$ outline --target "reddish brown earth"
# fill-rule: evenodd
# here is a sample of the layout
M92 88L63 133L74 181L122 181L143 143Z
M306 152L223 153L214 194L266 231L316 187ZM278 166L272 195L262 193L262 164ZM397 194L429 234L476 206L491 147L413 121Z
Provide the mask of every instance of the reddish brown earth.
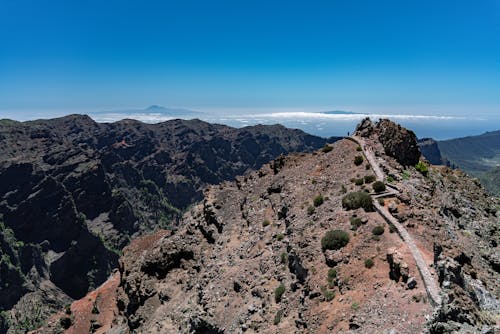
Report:
M350 180L375 173L364 163L358 166L353 163L355 156L360 155L356 144L348 140L336 142L330 151L281 157L260 169L232 182L210 187L204 192L204 201L185 214L179 228L170 234L163 232L136 241L125 250L120 262L120 281L116 295L117 314L112 321L109 333L429 333L493 333L498 326L500 282L498 278L498 206L472 178L446 168L430 166L426 177L410 166L403 166L387 153L377 136L393 132L364 124L373 129L362 128L358 131L374 154L384 173L399 190L398 194L384 200L384 205L409 233L429 267L430 274L441 292L442 304L434 308L429 301L421 277L408 247L379 214L361 209L347 210L341 206L346 192L371 190L371 184L356 185ZM350 234L349 244L337 251L324 251L320 241L328 230L342 229ZM395 137L405 144L390 143L390 154L397 157L397 147L413 147L411 132ZM354 214L365 223L354 231L349 220ZM314 198L321 194L325 202L308 211ZM384 226L384 234L375 237L371 230L376 226ZM280 283L285 287L280 301L274 297ZM337 270L337 277L328 283L328 269ZM364 267L366 258L375 261L372 268ZM399 269L403 277L393 277ZM415 158L406 154L405 162ZM41 332L55 332L55 327ZM385 122L382 126L398 126ZM408 284L414 279L416 287Z

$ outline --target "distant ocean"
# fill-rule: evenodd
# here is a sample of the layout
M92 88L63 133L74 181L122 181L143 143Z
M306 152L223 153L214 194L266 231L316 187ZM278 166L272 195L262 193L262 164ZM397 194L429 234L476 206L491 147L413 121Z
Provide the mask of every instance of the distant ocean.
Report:
M416 115L402 114L370 114L339 111L317 112L281 112L237 113L197 112L180 109L169 109L157 106L153 106L146 109L133 111L91 112L84 112L99 122L111 122L126 118L130 118L149 123L155 123L177 118L189 119L196 118L209 122L223 124L235 127L241 127L259 124L281 124L287 127L300 129L308 133L324 137L337 136L343 136L353 132L357 124L365 117L370 117L373 121L382 118L388 118L415 132L418 138L429 137L440 140L476 135L489 131L500 130L500 115L486 116L459 116L420 114ZM65 112L46 112L30 113L4 112L0 111L0 118L8 118L22 121L41 118L49 118L63 116Z
M388 118L415 132L418 138L430 137L439 140L455 138L481 134L488 131L500 130L500 116L477 117L457 116L419 115L375 114L333 113L281 112L262 114L211 117L206 120L238 127L257 124L274 124L279 123L291 128L297 128L314 135L325 137L346 135L353 132L357 124L365 117L370 117L373 121L382 118Z

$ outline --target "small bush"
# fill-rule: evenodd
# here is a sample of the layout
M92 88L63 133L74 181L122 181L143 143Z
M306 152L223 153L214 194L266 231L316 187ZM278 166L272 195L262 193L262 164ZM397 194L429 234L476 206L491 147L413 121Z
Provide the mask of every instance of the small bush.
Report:
M330 285L333 285L333 283L336 277L337 277L337 270L332 268L328 270L328 273L327 280Z
M385 200L382 198L378 198L378 203L382 206L386 205L385 204Z
M385 184L381 181L375 181L372 185L373 190L377 193L378 193L382 192L386 190L386 188Z
M374 266L374 262L373 260L369 258L370 259L366 259L364 262L365 267L369 269L373 267Z
M323 152L326 153L327 153L333 150L333 147L327 144L325 144L325 145L322 149Z
M285 291L285 286L281 283L275 290L275 299L276 303L278 303L280 302Z
M423 161L419 161L415 166L416 170L420 172L422 175L427 176L429 171L428 168L428 167Z
M330 301L334 299L335 298L335 294L334 291L329 290L325 289L322 292L324 297L326 301Z
M372 230L372 234L378 236L383 234L384 232L384 227L381 225L377 225L379 226L375 226Z
M283 313L283 311L282 310L278 310L274 318L273 323L274 325L278 325L280 323Z
M390 183L394 182L394 178L392 176L388 176L386 180L387 180L388 183Z
M313 203L315 207L318 207L324 203L324 199L322 195L320 195L316 196L313 200Z
M266 221L265 219L262 223L262 226L265 227L270 225L270 221L266 219Z
M323 250L336 250L341 248L348 244L350 238L348 233L344 231L340 230L330 230L325 234L321 240L321 245Z
M389 224L389 232L392 233L396 232L396 228L393 224Z
M365 166L366 171L367 170L370 170L371 167L369 163L368 162Z
M362 208L366 211L373 211L373 201L371 196L367 193L363 191L353 192L348 194L343 197L342 202L342 206L347 210Z
M288 261L288 254L286 252L282 252L284 253L281 253L280 258L281 263L284 264Z
M343 184L341 187L341 193L343 193L343 194L347 193L347 190L345 186Z
M361 155L357 155L359 156L355 156L354 160L354 164L357 166L361 165L363 163L364 159Z
M355 185L360 186L364 184L364 179L362 178L357 178L359 179L354 179L354 181Z
M403 170L402 176L404 180L408 180L410 176L410 175L409 171L405 170L404 172Z
M315 210L315 207L310 205L311 206L308 206L307 210L307 214L310 215L314 214Z
M357 146L356 150L359 152L363 150L362 149L361 146Z
M354 232L355 231L362 225L362 221L361 218L352 216L354 217L352 217L349 219L351 224L351 228Z
M367 175L365 176L364 177L364 182L368 184L374 182L376 179L375 175Z
M282 241L284 239L284 235L280 233L281 234L277 234L276 237L277 241Z
M311 184L316 185L317 184L317 180L316 179L312 179L311 182Z
M355 302L353 302L351 306L352 309L354 310L358 310L359 308L359 303Z

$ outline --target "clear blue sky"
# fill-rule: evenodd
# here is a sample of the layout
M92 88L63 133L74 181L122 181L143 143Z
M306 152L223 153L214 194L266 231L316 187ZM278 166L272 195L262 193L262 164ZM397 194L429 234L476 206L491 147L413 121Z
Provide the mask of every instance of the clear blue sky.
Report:
M31 0L0 0L0 109L98 109L146 106L152 104L200 109L235 108L327 108L365 106L448 106L451 113L498 112L500 104L500 0L364 1L349 0L301 1L190 1Z

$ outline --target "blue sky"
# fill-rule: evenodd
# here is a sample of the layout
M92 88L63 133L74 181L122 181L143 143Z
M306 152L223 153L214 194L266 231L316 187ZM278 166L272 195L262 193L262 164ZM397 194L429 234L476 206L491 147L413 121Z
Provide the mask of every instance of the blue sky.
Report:
M500 0L402 1L335 1L233 1L96 1L0 0L0 117L3 110L66 110L71 111L139 107L155 104L203 110L248 110L271 109L318 110L337 109L411 112L418 109L425 113L497 115L500 107Z

